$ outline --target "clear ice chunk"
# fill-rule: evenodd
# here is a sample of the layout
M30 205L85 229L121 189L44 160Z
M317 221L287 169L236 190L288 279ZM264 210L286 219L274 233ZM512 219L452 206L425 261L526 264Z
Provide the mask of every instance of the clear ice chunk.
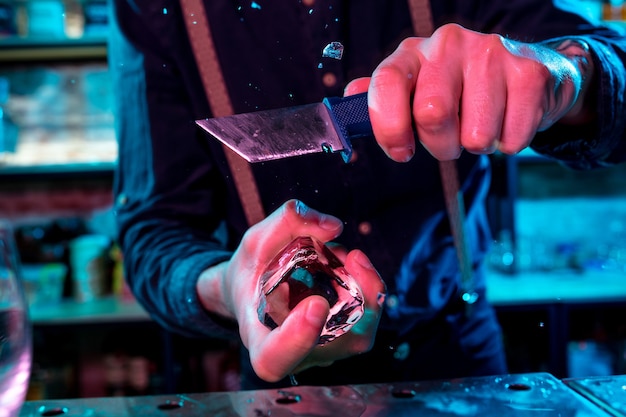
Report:
M330 305L330 311L318 343L323 345L348 332L363 315L363 298L360 287L341 262L323 243L313 237L301 236L292 241L271 261L261 278L260 298L257 311L259 320L271 329L281 325L292 309L301 301L309 296L316 295L324 297Z
M323 49L322 54L323 57L336 59L341 61L343 54L344 50L344 46L339 42L331 42Z

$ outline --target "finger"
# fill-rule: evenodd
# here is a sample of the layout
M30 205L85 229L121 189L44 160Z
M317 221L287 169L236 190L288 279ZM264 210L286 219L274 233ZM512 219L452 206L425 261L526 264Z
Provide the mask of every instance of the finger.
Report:
M344 92L344 96L348 96L365 92L367 91L370 83L370 77L361 77L363 78L358 78L352 81L345 87Z
M411 108L411 97L415 88L415 82L418 77L421 65L418 47L423 40L416 38L411 38L403 41L395 51L377 67L372 76L368 92L368 102L373 131L377 141L385 153L392 159L399 162L406 162L411 159L415 152L415 146Z
M535 75L531 77L510 77L507 81L507 94L506 111L504 116L501 139L498 147L500 151L506 154L515 154L530 145L544 117L549 106L548 97L551 93L546 77L541 77L541 69L537 64L531 63L537 69L529 69Z
M418 136L421 143L434 157L440 160L449 160L458 158L461 152L459 112L459 105L462 91L464 87L462 80L461 64L454 62L455 57L445 54L433 47L434 52L429 57L429 65L422 68L416 89L413 105L413 110ZM448 31L441 31L437 37L430 38L427 42L446 42L438 38L446 37Z
M278 381L294 371L298 366L313 350L317 345L321 333L329 312L329 304L322 296L311 296L300 302L290 313L282 325L263 336L262 340L251 340L250 356L251 362L256 374L261 378L269 382Z
M355 279L361 288L367 305L373 308L380 307L380 297L386 293L386 285L366 255L361 250L352 250L346 257L345 264L346 270L348 270Z
M463 86L463 95L461 100L460 123L460 138L462 147L471 153L478 154L490 154L497 150L501 138L503 121L507 97L507 90L505 81L501 76L494 77L494 74L504 74L501 57L497 55L504 51L499 36L482 35L481 50L481 59L473 61L472 65L468 65L465 71Z
M322 213L309 207L300 200L289 200L271 214L262 222L253 227L248 231L246 239L242 240L247 245L253 245L257 248L262 248L265 253L275 254L287 243L299 236L314 236L324 242L334 239L340 234L343 228L343 221L333 216Z
M345 265L346 259L346 257L348 253L348 251L346 247L336 242L328 242L326 245L341 262Z
M365 336L351 347L352 353L360 353L369 350L373 341L373 335L377 328L385 297L386 291L386 285L365 254L358 250L353 250L348 255L346 259L346 268L351 274L361 289L364 299L364 316L352 327L351 332L355 334Z

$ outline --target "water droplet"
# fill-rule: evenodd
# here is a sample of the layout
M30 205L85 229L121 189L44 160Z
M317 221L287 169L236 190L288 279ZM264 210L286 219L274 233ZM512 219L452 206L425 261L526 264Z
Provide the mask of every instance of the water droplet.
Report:
M311 15L313 14L313 9L309 9L309 13L308 11L309 15Z
M539 326L540 328L544 328L545 327L545 323L543 322L539 322Z
M162 12L163 12L164 15L167 15L168 13L168 12L167 8L164 7Z
M261 6L257 3L254 0L251 4L251 8L261 10Z
M297 386L298 384L297 380L296 379L294 374L290 374L289 376L290 382L292 386Z
M322 69L323 68L323 64L321 63L318 64L318 69Z
M331 58L341 60L343 55L344 50L344 46L339 42L331 42L323 49L322 54L323 57Z
M322 143L321 146L323 152L328 153L332 153L333 151L332 146L326 143Z

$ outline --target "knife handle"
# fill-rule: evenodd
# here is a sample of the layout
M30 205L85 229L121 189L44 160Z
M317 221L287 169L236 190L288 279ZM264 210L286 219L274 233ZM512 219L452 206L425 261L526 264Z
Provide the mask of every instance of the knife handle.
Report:
M338 132L343 145L342 155L345 162L349 162L352 151L351 139L365 137L372 137L373 133L368 108L367 93L362 93L341 98L339 97L333 97L325 98L323 102L329 110L332 119Z

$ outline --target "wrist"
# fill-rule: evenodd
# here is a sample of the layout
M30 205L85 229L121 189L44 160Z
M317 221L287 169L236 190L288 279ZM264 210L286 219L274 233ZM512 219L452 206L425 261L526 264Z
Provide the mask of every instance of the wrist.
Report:
M558 122L568 124L582 124L591 122L595 117L595 100L590 95L590 87L594 78L594 66L592 57L589 46L585 41L576 38L549 42L544 44L569 60L578 71L580 82L579 90L576 99L569 110Z
M229 261L226 261L206 269L201 273L196 283L196 289L198 297L204 309L211 313L221 316L228 319L236 318L226 302L226 296L224 286L224 279Z

